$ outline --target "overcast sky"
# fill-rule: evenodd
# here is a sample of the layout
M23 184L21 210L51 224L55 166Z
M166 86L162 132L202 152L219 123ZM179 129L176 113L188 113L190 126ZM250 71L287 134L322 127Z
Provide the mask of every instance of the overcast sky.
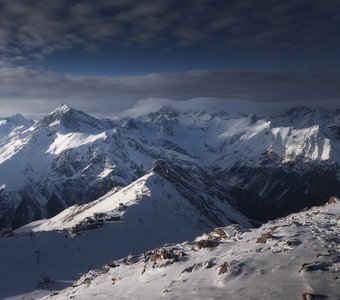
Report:
M60 103L65 103L98 116L113 116L127 110L132 111L153 109L163 104L174 104L183 108L192 107L205 109L210 106L257 112L270 107L284 109L297 104L332 107L340 106L340 6L338 0L289 0L285 1L269 0L258 1L246 0L217 1L213 0L188 0L184 1L164 0L155 1L127 0L66 1L60 0L0 0L0 115L9 115L18 112L37 118L49 112Z

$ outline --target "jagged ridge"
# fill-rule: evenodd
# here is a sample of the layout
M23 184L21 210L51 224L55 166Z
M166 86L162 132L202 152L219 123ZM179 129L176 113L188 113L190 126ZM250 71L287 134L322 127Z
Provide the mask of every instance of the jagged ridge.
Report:
M25 126L11 127L0 144L0 183L7 186L0 194L0 226L19 226L33 220L52 216L71 205L90 202L102 196L112 189L124 187L147 173L156 159L166 161L176 173L175 179L181 181L183 186L190 181L197 184L190 193L187 186L181 191L192 195L192 201L199 197L195 190L209 186L206 193L227 201L253 219L264 220L315 204L331 195L340 193L340 170L339 166L340 144L340 111L313 110L302 108L295 109L284 115L273 117L235 115L231 116L225 113L181 113L168 108L136 118L124 118L115 121L99 120L71 108L63 104L45 118L33 125L28 120ZM184 179L190 173L189 180Z

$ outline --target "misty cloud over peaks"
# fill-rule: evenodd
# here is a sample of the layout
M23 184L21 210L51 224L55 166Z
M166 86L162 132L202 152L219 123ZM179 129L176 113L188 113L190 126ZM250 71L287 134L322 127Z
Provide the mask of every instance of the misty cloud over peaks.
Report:
M19 112L37 118L49 112L61 103L65 102L74 107L99 116L111 116L119 114L127 110L152 103L157 107L157 103L165 103L170 99L184 107L196 98L198 107L211 103L218 107L224 107L227 102L240 110L246 111L251 107L255 110L260 110L275 104L280 104L280 107L293 105L297 103L307 105L333 107L340 106L340 88L339 84L340 74L334 71L296 72L232 71L194 71L178 73L164 73L125 77L112 77L61 75L51 72L45 73L20 67L1 67L0 72L0 93L1 115L7 115ZM150 102L140 102L146 100Z

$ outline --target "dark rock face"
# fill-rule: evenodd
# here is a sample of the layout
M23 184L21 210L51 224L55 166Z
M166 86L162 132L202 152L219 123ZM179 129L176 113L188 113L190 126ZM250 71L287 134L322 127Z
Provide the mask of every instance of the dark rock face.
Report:
M169 161L163 160L156 160L153 165L152 170L171 182L182 195L191 202L191 204L195 207L212 222L215 226L225 226L226 222L233 223L237 223L237 221L227 217L219 207L219 202L225 202L230 204L237 209L243 214L251 219L259 220L266 219L261 208L265 205L261 205L260 199L253 193L239 189L231 188L227 185L215 180L215 174L208 171L195 164L187 165L183 162L182 164L174 164ZM248 205L249 209L249 214L247 214L247 209L239 209L243 208L241 204L243 199L247 199L247 204L243 204L245 208L250 202L253 205ZM260 208L256 212L252 207L258 205Z
M280 168L252 168L248 167L234 168L225 173L219 174L223 178L230 181L234 180L239 183L235 186L259 196L257 203L259 203L258 209L249 203L250 201L242 200L235 205L246 215L250 217L256 211L260 212L252 217L261 221L265 218L269 219L286 215L290 213L298 211L306 207L310 207L323 204L331 195L340 195L340 179L338 175L339 170L339 166L335 165L332 167L324 167L314 164L306 168L303 173L297 171L287 166ZM261 211L265 214L261 218ZM248 208L248 203L251 208Z
M27 223L27 220L31 220L33 221L38 220L42 218L40 207L29 197L25 196L24 195L18 207L15 212L12 223L12 227L15 228L22 226Z
M256 193L251 191L243 190L234 186L230 191L231 195L231 203L243 214L249 218L257 221L264 222L275 217L275 215L272 209L272 206L266 202Z
M46 210L47 217L50 218L54 216L62 211L66 208L62 201L58 196L57 194L53 192L47 203L45 208Z

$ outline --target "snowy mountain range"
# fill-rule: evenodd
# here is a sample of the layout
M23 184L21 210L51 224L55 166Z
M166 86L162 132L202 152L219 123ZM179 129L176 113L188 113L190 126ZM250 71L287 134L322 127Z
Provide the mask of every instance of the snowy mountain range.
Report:
M156 112L133 118L125 117L114 120L100 120L62 104L47 116L37 122L29 121L18 115L0 120L0 227L19 227L31 221L52 217L71 205L88 203L124 187L146 174L156 166L156 172L167 177L179 193L217 226L225 225L225 209L213 210L209 208L220 202L233 207L250 219L262 221L320 203L332 195L340 195L340 111L313 110L303 107L298 107L281 116L231 115L223 112L211 113L178 112L166 106Z
M100 120L62 104L46 117L35 123L18 115L0 120L0 233L5 233L4 227L17 228L11 237L0 237L0 266L7 279L0 281L0 299L112 299L113 295L118 299L196 298L201 299L256 299L324 299L338 299L337 288L339 277L339 199L330 196L340 194L340 111L312 110L302 107L296 108L281 116L231 115L223 112L213 113L178 112L168 107L142 116ZM307 206L313 208L291 215L286 214L301 210ZM328 198L329 205L313 207L324 203Z

